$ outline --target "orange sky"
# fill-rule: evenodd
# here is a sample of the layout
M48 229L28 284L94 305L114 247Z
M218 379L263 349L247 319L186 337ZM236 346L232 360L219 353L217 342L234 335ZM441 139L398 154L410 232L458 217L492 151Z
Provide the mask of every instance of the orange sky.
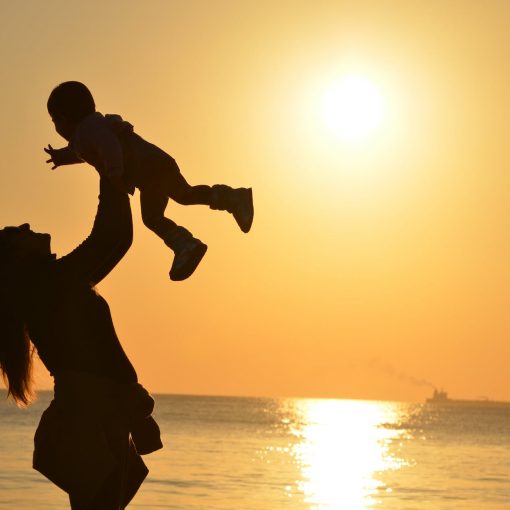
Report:
M89 233L97 203L97 174L85 165L49 171L42 148L48 143L63 146L44 108L51 88L62 80L81 80L91 88L100 112L122 114L143 136L173 154L190 183L224 183L255 188L256 214L253 231L243 236L230 216L199 206L168 205L167 213L210 245L204 261L192 278L178 284L167 279L172 254L141 222L137 193L132 200L136 234L132 249L100 289L110 303L119 336L143 383L154 392L423 400L431 390L426 381L445 388L454 396L510 399L507 359L510 355L510 228L509 61L508 2L504 1L282 1L208 1L38 2L0 2L2 185L0 189L1 224L31 223L34 229L52 233L54 252L63 256ZM378 86L386 111L379 130L358 144L337 139L320 116L320 102L325 90L337 79L355 72ZM36 374L40 387L50 387L51 380L40 367Z

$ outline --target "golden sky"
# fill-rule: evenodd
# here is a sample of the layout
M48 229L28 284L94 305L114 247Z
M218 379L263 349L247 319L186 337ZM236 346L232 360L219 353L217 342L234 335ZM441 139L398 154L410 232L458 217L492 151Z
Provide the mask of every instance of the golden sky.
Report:
M143 383L153 392L423 400L431 391L430 383L448 390L452 396L510 399L507 362L510 356L510 155L509 132L510 37L508 27L510 4L504 0L299 1L229 0L70 2L60 0L16 2L0 0L0 41L2 173L0 216L2 225L29 222L35 230L52 233L54 252L63 256L89 234L97 202L98 178L87 164L50 171L42 147L63 145L46 112L47 95L59 81L82 80L93 91L100 112L122 114L143 137L161 146L176 159L189 183L253 186L256 210L254 226L248 235L241 234L230 215L199 206L170 204L166 213L209 245L208 253L192 279L176 283L167 278L172 253L141 223L138 194L132 199L136 235L131 250L99 290L109 301L120 338ZM331 93L352 76L371 85L381 105L378 125L366 137L341 136L331 123ZM50 377L39 367L36 374L40 387L50 387ZM343 127L352 131L363 110Z

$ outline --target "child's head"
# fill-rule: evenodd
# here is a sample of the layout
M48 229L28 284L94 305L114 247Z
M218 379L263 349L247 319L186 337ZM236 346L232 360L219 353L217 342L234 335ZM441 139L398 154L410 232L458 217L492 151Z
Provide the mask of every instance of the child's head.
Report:
M95 105L93 97L90 91L83 83L75 81L68 81L60 84L54 88L49 97L47 104L48 111L52 118L59 117L64 117L73 122L78 122L83 118L88 115L95 112Z
M95 105L93 97L88 88L80 82L74 81L68 81L60 84L54 88L49 97L47 104L48 111L58 129L57 124L72 125L76 125L85 117L90 114L95 112ZM63 135L66 139L68 137Z

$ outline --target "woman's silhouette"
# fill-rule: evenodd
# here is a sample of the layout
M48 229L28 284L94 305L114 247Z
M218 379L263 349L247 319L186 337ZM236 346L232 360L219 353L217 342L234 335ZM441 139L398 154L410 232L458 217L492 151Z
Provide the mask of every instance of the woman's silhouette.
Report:
M108 180L101 179L99 203L92 231L86 240L66 256L58 258L50 252L51 235L33 232L28 224L0 229L0 368L10 394L18 404L28 404L31 396L31 359L34 348L55 380L54 400L43 414L35 436L34 467L69 494L72 510L117 510L125 507L134 495L148 472L139 454L149 453L161 447L159 428L151 416L154 401L137 380L137 376L116 335L108 305L94 288L118 263L132 243L132 221L128 195L114 189Z

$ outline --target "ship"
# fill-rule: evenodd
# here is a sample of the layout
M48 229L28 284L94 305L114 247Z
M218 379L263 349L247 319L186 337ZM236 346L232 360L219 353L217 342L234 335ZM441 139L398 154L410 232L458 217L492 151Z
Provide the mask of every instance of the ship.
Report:
M481 398L477 399L455 399L449 398L448 393L443 390L434 389L432 397L426 399L426 403L434 404L473 405L496 406L510 406L510 402L506 401L498 401L492 400L486 397Z

